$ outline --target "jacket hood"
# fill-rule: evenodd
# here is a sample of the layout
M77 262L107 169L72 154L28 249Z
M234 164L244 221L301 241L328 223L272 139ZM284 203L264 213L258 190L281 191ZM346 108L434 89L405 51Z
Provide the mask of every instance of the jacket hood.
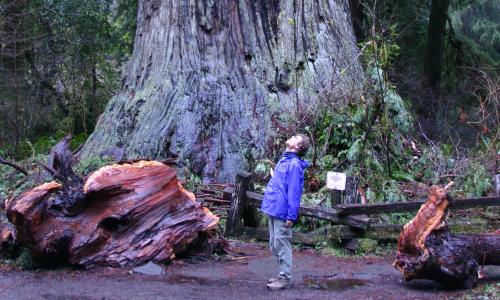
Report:
M303 170L309 167L311 164L307 161L303 159L294 152L285 152L280 160L281 161L289 161L293 159L294 158L298 159L299 163L300 161L300 166L301 166Z

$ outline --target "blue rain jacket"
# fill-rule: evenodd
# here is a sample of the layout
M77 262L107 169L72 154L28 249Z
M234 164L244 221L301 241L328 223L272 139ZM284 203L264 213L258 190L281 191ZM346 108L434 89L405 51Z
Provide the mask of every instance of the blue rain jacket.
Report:
M274 173L265 190L263 201L261 207L262 212L285 221L296 221L298 216L298 212L300 205L300 200L303 188L304 176L305 169L310 166L310 163L300 158L296 153L290 152L286 152L278 162L275 168Z

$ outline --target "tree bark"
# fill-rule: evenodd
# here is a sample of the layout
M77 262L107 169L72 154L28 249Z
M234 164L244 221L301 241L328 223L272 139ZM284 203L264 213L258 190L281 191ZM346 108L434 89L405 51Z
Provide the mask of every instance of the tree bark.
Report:
M161 159L175 154L195 172L207 180L213 179L232 181L237 172L247 169L248 161L261 157L266 149L267 142L275 136L277 128L286 128L290 133L303 127L297 121L309 105L318 108L318 93L327 87L319 99L328 99L329 104L345 101L352 96L349 91L359 87L362 70L356 58L357 52L347 0L235 0L213 1L143 0L139 2L138 19L134 51L124 75L122 88L111 101L82 151L83 158L97 154L107 149L122 148L129 158L142 157ZM347 72L340 74L349 65Z

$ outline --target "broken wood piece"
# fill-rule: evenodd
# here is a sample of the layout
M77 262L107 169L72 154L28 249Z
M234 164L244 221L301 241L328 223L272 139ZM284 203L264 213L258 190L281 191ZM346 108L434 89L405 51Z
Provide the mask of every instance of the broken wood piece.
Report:
M500 265L500 235L498 231L492 234L464 234L454 235L449 233L446 221L448 207L453 201L446 193L444 189L434 186L429 191L428 199L422 206L413 220L405 225L398 239L397 254L396 259L393 265L403 273L405 280L420 279L432 279L450 287L472 287L478 282L478 265Z
M225 204L229 204L232 202L229 200L223 200L215 198L206 198L202 200L205 202L209 202Z
M28 191L6 203L6 210L9 221L16 226L18 242L29 249L33 255L42 257L61 258L72 264L80 265L88 268L99 265L110 266L132 266L142 264L148 261L165 262L186 250L201 247L215 235L219 218L195 201L195 195L185 190L178 182L175 168L160 162L143 160L131 163L115 164L103 167L89 176L83 186L83 205L76 215L67 215L52 202L58 197L64 197L63 186L56 182L46 183Z

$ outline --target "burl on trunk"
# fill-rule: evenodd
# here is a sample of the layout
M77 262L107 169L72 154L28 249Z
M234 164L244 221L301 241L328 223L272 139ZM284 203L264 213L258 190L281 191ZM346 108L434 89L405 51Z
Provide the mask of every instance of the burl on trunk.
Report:
M393 265L404 274L405 280L420 279L429 279L437 281L449 287L472 287L477 283L479 265L500 265L500 235L498 231L488 234L453 234L449 233L446 223L447 208L452 198L446 194L445 189L434 186L430 190L427 202L422 205L415 218L405 225L398 239L397 256Z
M18 242L29 248L34 255L44 257L57 257L87 268L98 265L115 266L128 266L140 264L150 260L161 262L169 260L189 246L205 241L215 234L219 218L195 201L194 195L183 188L177 180L175 168L161 161L140 161L109 165L94 172L80 185L65 181L61 184L54 181L37 187L7 202L6 207L8 219L16 226ZM67 206L61 205L60 200L71 196L77 195L71 207L78 207L69 214Z

